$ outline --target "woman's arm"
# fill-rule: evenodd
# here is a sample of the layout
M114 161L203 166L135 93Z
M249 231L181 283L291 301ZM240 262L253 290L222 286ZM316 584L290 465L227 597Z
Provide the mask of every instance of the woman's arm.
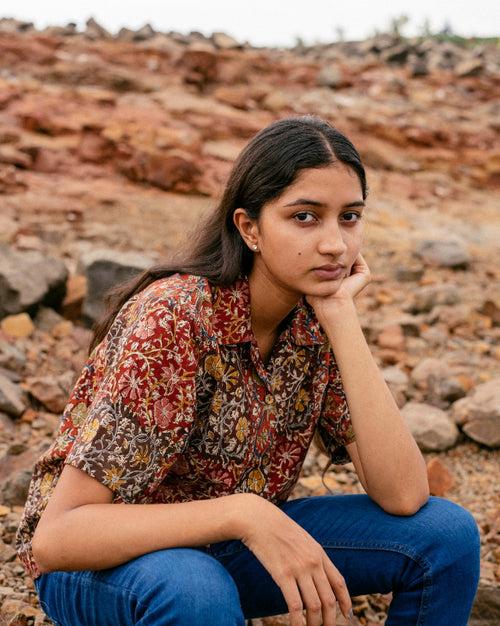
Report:
M66 465L51 496L38 525L33 540L33 553L42 573L59 570L102 569L117 566L143 554L170 547L195 547L230 539L240 539L258 558L281 589L290 611L290 623L296 626L303 623L302 609L321 611L324 624L334 624L337 600L347 620L352 604L345 580L318 543L302 528L271 502L253 493L237 493L213 499L170 504L113 504L111 490L77 468Z
M104 569L117 566L138 556L160 549L179 546L200 546L241 536L240 526L246 505L251 498L258 499L257 495L244 493L228 495L216 499L167 504L122 504L112 503L112 491L75 467L66 464L35 531L32 545L34 558L43 573L58 570Z
M396 514L413 514L429 499L429 489L425 461L400 412L371 353L362 331L354 302L346 298L335 303L320 321L329 339L340 373L347 399L356 440L356 445L370 497L388 512Z

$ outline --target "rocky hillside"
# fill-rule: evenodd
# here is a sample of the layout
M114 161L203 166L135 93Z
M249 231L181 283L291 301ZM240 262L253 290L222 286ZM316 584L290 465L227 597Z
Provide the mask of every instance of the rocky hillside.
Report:
M148 25L136 32L126 29L113 36L91 19L82 33L73 24L37 31L29 23L0 19L0 620L12 626L50 624L40 610L34 590L12 548L35 459L48 447L69 394L86 359L91 324L102 311L102 294L113 284L168 255L218 199L234 158L252 135L273 120L293 114L318 113L340 128L356 144L367 168L369 187L364 255L375 278L358 300L358 308L370 347L426 459L432 493L452 500L470 509L480 527L482 542L481 580L471 625L490 626L500 623L500 499L498 490L500 430L500 226L498 198L500 183L500 47L493 45L458 45L447 41L381 36L371 40L291 49L250 48L219 32L208 39L199 34L159 33ZM293 496L363 492L352 464L331 468L322 484L319 471L326 459L311 448ZM353 604L359 623L373 626L384 622L391 594L356 597ZM254 621L253 626L287 624L286 616Z

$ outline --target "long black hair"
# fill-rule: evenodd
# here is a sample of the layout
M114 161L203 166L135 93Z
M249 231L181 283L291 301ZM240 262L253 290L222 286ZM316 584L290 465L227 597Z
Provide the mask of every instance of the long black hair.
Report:
M89 355L105 336L125 302L157 280L179 272L204 276L214 285L228 286L236 280L241 273L249 274L253 261L253 254L243 240L233 221L233 213L238 208L244 208L251 219L258 220L262 206L269 201L277 198L295 179L301 170L327 166L339 161L353 169L359 179L364 200L368 192L364 168L357 150L345 135L321 118L311 115L284 118L274 122L256 134L239 155L234 164L219 204L198 227L190 239L191 244L188 250L152 267L109 290L104 298L107 309L102 319L95 323L89 349Z

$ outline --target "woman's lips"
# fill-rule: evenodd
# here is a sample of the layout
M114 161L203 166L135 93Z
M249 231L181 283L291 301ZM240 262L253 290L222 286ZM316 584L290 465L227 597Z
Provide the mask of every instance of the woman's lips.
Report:
M335 280L340 278L344 276L345 271L345 267L340 267L334 270L330 269L325 269L317 268L313 270L318 277L327 280Z

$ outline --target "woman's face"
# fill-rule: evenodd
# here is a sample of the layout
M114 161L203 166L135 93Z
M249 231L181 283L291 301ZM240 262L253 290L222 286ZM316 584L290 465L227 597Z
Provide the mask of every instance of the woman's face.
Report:
M262 208L258 222L254 222L250 228L251 242L257 243L259 251L255 254L252 272L263 273L267 279L284 291L293 293L295 297L302 295L329 295L336 292L344 278L349 275L353 264L362 247L363 227L361 217L364 205L360 181L355 171L339 162L337 164L321 168L302 170L292 185L286 188L278 199L266 203ZM327 264L343 264L339 276L315 270Z

